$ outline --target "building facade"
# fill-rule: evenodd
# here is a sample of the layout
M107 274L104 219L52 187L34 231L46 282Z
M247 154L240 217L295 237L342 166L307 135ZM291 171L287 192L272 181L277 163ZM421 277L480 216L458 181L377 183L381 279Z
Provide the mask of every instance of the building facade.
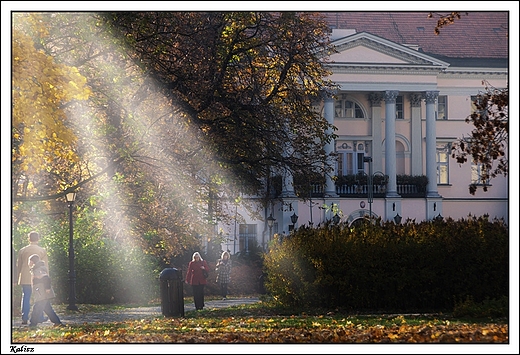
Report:
M508 84L508 58L500 51L495 51L492 57L485 53L480 55L461 49L464 53L460 57L452 46L465 39L462 34L453 40L453 32L446 35L452 45L443 53L428 53L423 48L440 48L438 43L429 47L429 42L436 40L430 36L422 41L406 33L425 31L421 26L425 21L423 17L410 17L410 13L404 13L401 24L396 13L390 13L387 17L402 27L399 41L391 40L393 33L383 36L382 18L375 22L373 31L364 19L365 13L330 14L331 38L338 51L330 57L328 66L333 73L330 79L340 87L333 98L326 98L316 107L327 120L337 128L335 141L324 148L337 157L334 177L327 177L322 183L297 181L291 176L282 176L282 192L273 198L270 205L262 210L263 218L255 220L244 211L237 212L241 217L235 224L217 226L226 240L221 249L237 252L248 252L255 244L264 249L276 234L287 234L301 225L317 226L329 220L336 220L351 225L369 216L398 222L409 220L419 222L436 218L466 219L469 215L478 216L487 215L491 218L503 218L508 222L509 200L508 178L500 176L489 182L487 193L479 189L474 196L469 193L469 183L478 182L479 165L470 162L460 165L450 156L453 142L468 135L474 127L464 121L472 113L474 97L485 90L484 82L496 88L505 88ZM487 31L495 35L503 21L507 26L507 13L491 13L494 21ZM362 28L336 28L342 21L353 24L362 23ZM472 21L482 21L481 17L490 14L480 13ZM305 199L299 198L303 187L307 188ZM387 28L395 28L389 22Z

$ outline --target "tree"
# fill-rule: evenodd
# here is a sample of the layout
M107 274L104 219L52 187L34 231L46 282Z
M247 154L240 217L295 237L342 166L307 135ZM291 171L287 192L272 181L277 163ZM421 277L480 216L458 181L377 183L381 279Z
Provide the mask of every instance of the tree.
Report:
M483 191L487 191L487 186L490 180L501 174L507 177L508 171L508 160L507 155L509 123L508 122L508 105L509 103L508 88L503 89L499 89L492 87L484 81L485 91L477 96L474 102L475 110L465 121L475 126L468 137L464 137L460 139L452 145L452 157L456 159L459 164L465 163L469 159L475 164L479 165L478 179L470 184L469 191L473 196L481 184Z
M53 200L63 192L63 186L83 189L75 205L104 210L106 214L102 236L114 240L138 240L142 249L166 260L192 247L201 235L213 233L210 222L230 218L228 202L234 207L233 200L242 192L261 190L263 181L274 170L327 169L326 157L318 140L326 141L332 137L323 133L330 126L322 119L312 121L316 114L307 103L332 85L321 79L326 73L318 63L326 44L311 42L313 32L319 37L325 34L326 27L307 16L234 13L126 13L122 14L70 13L28 14L35 19L45 36L31 34L39 49L52 60L76 68L86 79L91 90L88 101L81 105L69 104L66 108L67 126L76 138L73 146L78 158L75 165L60 166L60 176L48 174L50 189L36 189L26 196L15 196L15 201ZM122 38L119 31L108 31L107 20L116 22L119 28L145 26L144 35L154 34L155 21L164 21L178 33L172 38L161 32L132 44L133 35L141 36L139 31L130 31ZM294 147L291 157L279 154L289 146ZM123 47L121 41L129 39L131 47Z
M196 136L211 153L217 164L233 177L233 181L241 191L256 193L265 188L265 183L272 171L308 172L312 170L331 171L332 161L323 149L323 145L334 137L326 132L333 129L322 116L312 110L312 101L334 86L324 78L329 74L323 67L323 57L334 50L328 43L328 26L314 14L304 13L224 12L127 12L106 14L106 18L129 44L129 53L150 76L189 124L197 129Z
M72 175L71 166L78 162L79 157L75 149L76 136L68 123L66 107L75 100L87 100L91 93L85 78L76 68L58 63L36 45L49 34L38 20L38 16L30 16L26 14L14 14L12 45L12 191L13 197L51 193L69 186L75 182L64 177ZM51 177L61 176L57 180Z

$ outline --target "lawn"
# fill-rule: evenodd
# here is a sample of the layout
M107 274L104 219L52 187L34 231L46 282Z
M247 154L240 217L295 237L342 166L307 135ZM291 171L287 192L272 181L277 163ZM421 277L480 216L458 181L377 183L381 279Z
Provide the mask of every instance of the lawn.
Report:
M184 318L168 317L146 317L142 319L108 323L90 323L70 325L64 328L43 327L33 330L26 327L12 329L12 344L65 343L114 343L125 344L132 343L157 344L180 343L222 343L231 344L262 343L275 344L279 343L346 344L414 344L437 343L460 344L507 344L509 340L508 322L504 319L454 319L448 315L350 315L340 312L306 312L284 309L265 303L199 311L187 311ZM96 312L112 312L117 306L103 306L81 305L81 309ZM59 305L55 308L59 314L67 311Z

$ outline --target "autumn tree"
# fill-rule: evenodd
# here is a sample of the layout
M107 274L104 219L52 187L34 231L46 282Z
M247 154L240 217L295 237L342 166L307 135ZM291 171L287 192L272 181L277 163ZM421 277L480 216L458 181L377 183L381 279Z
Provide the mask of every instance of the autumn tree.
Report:
M334 86L324 78L329 74L324 68L322 60L333 50L328 41L328 26L314 14L303 13L227 12L128 12L105 14L106 18L128 43L130 55L150 76L188 124L197 129L196 138L211 152L217 165L229 173L243 192L256 193L265 189L266 180L273 171L288 171L295 174L318 170L324 174L331 171L331 161L323 149L323 144L332 140L331 127L323 117L312 109L312 103Z
M102 28L95 13L45 13L41 14L26 14L26 18L34 19L47 34L43 37L32 34L43 56L67 66L75 67L83 74L92 90L89 100L79 105L70 104L65 108L67 120L60 120L75 137L73 146L78 158L72 165L62 166L60 172L72 184L66 185L79 190L77 205L104 210L106 221L102 223L104 236L120 243L132 240L138 242L144 251L166 258L179 254L197 242L194 236L205 228L197 202L195 183L201 185L193 176L197 174L187 163L189 156L183 156L183 149L196 150L200 146L196 139L191 142L184 140L189 128L184 125L175 125L171 108L153 88L147 88L143 94L142 84L146 82L146 75L120 51L119 41ZM58 175L49 176L54 188L44 191L36 190L24 197L15 196L14 201L55 200L63 190ZM164 155L160 152L166 144L177 154ZM166 118L165 127L153 126L158 117Z
M452 145L452 156L461 165L469 160L480 168L475 173L475 178L469 186L469 191L473 196L481 185L484 192L486 192L491 179L501 175L508 176L508 162L507 153L509 124L508 123L508 107L509 103L508 88L494 88L484 81L485 88L484 92L478 94L473 102L474 111L466 120L467 124L472 124L474 128L468 137L462 137ZM427 18L434 18L438 21L434 30L436 35L445 27L453 24L463 16L468 16L469 12L462 12L438 13L430 12Z
M59 189L63 189L75 183L67 179L64 175L72 176L71 166L77 163L79 159L75 146L76 136L68 124L66 106L76 100L87 100L91 93L84 76L80 74L77 68L58 63L51 57L47 55L38 47L38 40L47 36L48 32L38 21L38 17L14 13L12 45L12 191L13 197L54 193Z
M105 210L109 223L102 223L106 236L114 240L134 236L144 249L159 256L176 255L193 244L200 233L211 233L208 222L230 218L235 198L242 192L258 192L274 171L328 171L327 157L321 146L333 136L325 133L331 126L312 109L310 103L333 85L322 79L326 74L319 61L327 52L327 26L308 14L224 13L125 13L121 14L69 13L46 13L37 15L40 28L46 29L31 35L41 52L56 62L76 68L87 80L92 92L88 101L81 105L68 105L66 125L75 135L75 148L78 158L76 166L61 166L59 170L64 180L49 174L53 188L48 191L40 190L17 200L40 198L54 199L64 186L58 182L67 180L82 189L78 203ZM106 20L116 25L117 31L107 31ZM121 50L121 39L127 41L126 50ZM164 25L168 33L156 30Z
M463 137L452 145L452 157L456 159L459 164L463 164L468 160L481 167L477 173L478 178L470 184L469 191L473 196L481 184L484 192L487 191L489 181L499 175L507 176L508 172L508 160L507 156L509 123L508 120L508 107L509 103L508 88L500 89L494 88L484 81L485 87L485 91L479 94L473 103L475 107L474 111L466 120L467 124L472 124L474 128L468 137Z

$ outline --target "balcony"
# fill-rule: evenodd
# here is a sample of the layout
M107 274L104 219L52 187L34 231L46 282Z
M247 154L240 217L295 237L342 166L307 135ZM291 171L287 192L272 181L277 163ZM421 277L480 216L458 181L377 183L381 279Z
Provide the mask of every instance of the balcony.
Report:
M336 177L336 192L340 197L351 198L360 198L367 197L369 190L368 177L364 174L358 174L356 175L347 175ZM412 198L425 197L427 184L428 180L426 176L397 175L397 193L404 198ZM384 198L387 190L388 176L376 175L373 178L372 190L374 198ZM311 190L307 189L300 189L295 185L297 195L305 190L305 195L301 197L308 196L310 191L311 197L323 197L324 193L324 184L312 184Z

